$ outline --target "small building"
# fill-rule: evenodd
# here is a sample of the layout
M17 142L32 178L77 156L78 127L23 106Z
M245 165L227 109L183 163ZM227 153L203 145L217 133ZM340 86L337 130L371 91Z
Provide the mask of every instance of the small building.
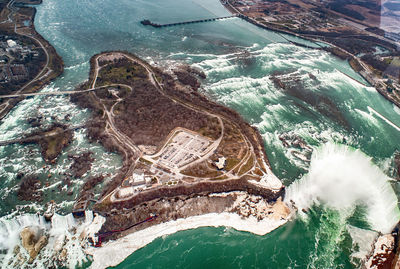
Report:
M223 170L225 168L226 162L226 158L224 157L220 157L216 163L215 161L215 166L216 166L218 170Z
M139 169L135 169L131 178L130 183L133 186L144 185L146 183L144 174L143 170Z
M134 188L132 187L125 187L120 189L119 190L117 194L119 199L120 198L125 198L130 196L134 194Z
M135 169L131 177L127 177L122 183L122 187L130 187L144 185L146 184L146 180L145 178L144 171L140 169Z
M146 185L147 186L151 186L152 184L152 177L150 176L145 176L144 178Z
M14 40L10 39L6 41L8 42L7 43L8 47L12 48L17 46L17 44Z

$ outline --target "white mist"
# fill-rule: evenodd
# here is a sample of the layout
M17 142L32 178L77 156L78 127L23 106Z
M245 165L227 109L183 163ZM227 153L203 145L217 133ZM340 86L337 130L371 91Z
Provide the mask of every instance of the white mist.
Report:
M390 233L399 220L400 215L397 198L389 182L389 178L374 164L372 163L371 158L367 156L359 150L355 150L349 147L332 143L328 143L313 152L309 172L303 178L295 182L288 187L285 199L288 203L291 199L299 209L307 209L314 204L323 204L336 210L350 212L348 211L354 209L357 204L361 204L367 207L367 220L373 229L383 233Z

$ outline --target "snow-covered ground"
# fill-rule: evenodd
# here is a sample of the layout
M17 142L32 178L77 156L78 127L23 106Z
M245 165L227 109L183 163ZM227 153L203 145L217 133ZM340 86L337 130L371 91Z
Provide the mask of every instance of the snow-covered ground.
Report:
M264 235L277 228L287 222L287 218L278 220L270 218L259 221L254 217L245 218L233 213L211 213L208 214L181 219L164 223L154 226L145 229L128 235L115 241L111 241L105 244L100 248L89 247L86 251L86 253L93 256L93 262L90 268L94 268L99 269L117 265L127 258L131 254L135 251L147 245L157 238L163 236L172 234L182 230L194 229L207 226L218 227L222 226L231 227L237 230L250 232L259 235Z

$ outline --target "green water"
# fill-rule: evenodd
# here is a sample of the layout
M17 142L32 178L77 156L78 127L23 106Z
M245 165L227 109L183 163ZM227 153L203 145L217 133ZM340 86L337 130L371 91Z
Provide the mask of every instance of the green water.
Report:
M307 222L298 219L264 236L258 236L244 232L237 231L231 228L201 228L180 232L165 238L159 238L144 248L137 251L116 268L352 268L348 258L348 249L351 245L350 238L345 235L341 235L339 231L344 228L343 223L337 213L325 211L323 214L313 213ZM337 256L338 247L344 250ZM339 247L335 244L339 241Z
M105 50L128 50L152 63L168 69L182 62L201 68L207 75L201 91L212 99L235 109L249 122L258 128L264 139L268 156L274 172L287 185L300 178L308 171L309 163L295 156L294 151L310 159L313 149L329 141L345 144L363 150L387 175L392 173L391 161L393 154L399 147L400 132L370 112L368 105L400 127L400 110L384 99L373 88L364 86L347 77L346 74L362 82L362 78L352 70L348 64L320 50L303 48L289 44L281 35L260 29L237 18L206 23L159 29L141 26L140 21L146 18L158 23L163 23L230 15L217 0L151 0L147 1L133 0L96 0L67 1L45 0L38 8L35 24L37 31L53 44L66 63L65 73L45 90L57 88L67 91L88 78L90 56ZM313 207L308 218L298 218L262 237L228 228L202 228L181 232L156 240L133 254L118 267L122 268L229 268L351 268L359 265L351 256L353 245L346 228L348 224L363 228L367 227L362 210L357 210L350 216L322 205ZM16 199L15 190L18 183L16 176L21 169L28 173L42 166L39 149L35 147L10 146L0 148L2 200L0 207L0 215L24 212L32 212L41 207L40 203L22 203ZM5 140L31 130L25 121L39 110L46 115L46 121L51 121L51 115L56 115L61 120L67 114L73 112L72 123L79 123L88 118L89 112L79 110L64 97L35 98L21 102L0 125L1 134ZM121 164L120 158L114 154L106 153L99 145L91 144L85 138L83 130L75 136L79 138L63 155L52 173L61 173L68 168L67 154L89 148L97 154L91 175L115 172ZM67 212L75 196L57 195L56 187L46 189L46 200L55 199L63 211ZM279 138L284 136L290 141L300 137L309 144L310 149L300 149L294 146L285 147ZM271 76L277 76L284 81L297 81L290 93L277 88L271 80ZM74 191L77 192L84 179L77 179ZM393 181L392 185L400 195L400 185ZM55 177L48 183L57 184L61 177Z

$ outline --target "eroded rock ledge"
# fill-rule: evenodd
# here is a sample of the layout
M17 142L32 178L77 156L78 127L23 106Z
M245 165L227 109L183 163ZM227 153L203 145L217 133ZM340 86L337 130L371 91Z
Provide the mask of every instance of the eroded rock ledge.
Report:
M259 192L259 195L250 194L246 191L234 191L218 193L210 193L210 191L188 195L184 195L172 197L165 197L146 201L134 206L124 203L119 210L115 208L106 213L106 221L99 233L102 241L113 240L133 232L147 228L151 226L167 222L172 220L183 219L190 217L212 213L234 213L245 219L251 217L255 218L259 221L269 219L276 221L286 221L290 216L291 211L280 198L284 189L279 192L267 194ZM134 227L129 228L133 224L141 222L151 214L158 216L153 221L142 223ZM119 230L122 232L114 233L109 233L109 231L114 231Z

